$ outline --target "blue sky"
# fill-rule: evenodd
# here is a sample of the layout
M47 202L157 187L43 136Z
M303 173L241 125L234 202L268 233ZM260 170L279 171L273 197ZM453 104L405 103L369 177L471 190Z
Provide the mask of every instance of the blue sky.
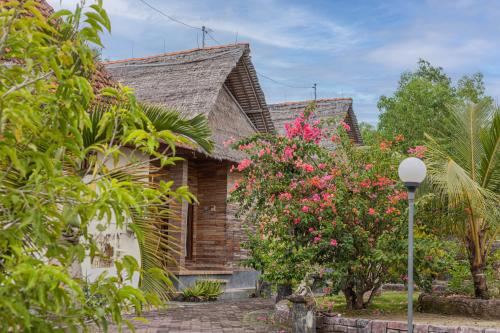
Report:
M433 65L441 66L456 81L462 74L471 74L479 71L484 74L487 92L498 101L500 97L500 0L455 0L383 1L365 0L336 1L254 0L217 0L205 1L183 0L146 0L152 5L172 16L194 26L206 26L212 29L212 34L219 43L249 42L253 61L257 71L283 84L277 84L263 77L259 78L269 103L297 100L312 99L312 88L292 88L287 86L308 87L318 83L318 98L352 97L358 120L376 124L379 112L376 105L380 95L390 95L396 88L401 71L415 69L418 58L429 60ZM115 59L143 56L194 48L201 42L201 32L170 21L146 6L138 0L103 0L112 21L112 33L104 38L106 48L102 51L104 58ZM74 7L77 0L48 0L55 8ZM218 45L213 40L207 39L207 45Z

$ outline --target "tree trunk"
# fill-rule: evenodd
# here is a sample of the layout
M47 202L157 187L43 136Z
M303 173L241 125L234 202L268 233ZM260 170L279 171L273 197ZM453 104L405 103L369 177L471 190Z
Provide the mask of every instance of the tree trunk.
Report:
M475 264L471 265L471 270L474 286L474 293L476 298L487 299L489 299L489 295L486 278L485 271L485 265L473 265Z
M276 303L286 298L291 295L292 295L292 288L291 284L280 284L277 286L277 290Z
M360 310L365 308L365 304L363 298L364 292L356 292L353 285L347 285L343 290L344 295L346 300L346 305L348 310Z
M474 242L471 238L467 238L467 242L469 257L470 269L472 276L474 287L474 294L476 298L485 299L489 299L489 295L488 290L485 272L486 264L486 249L484 237L484 231L482 230L478 234L478 241Z

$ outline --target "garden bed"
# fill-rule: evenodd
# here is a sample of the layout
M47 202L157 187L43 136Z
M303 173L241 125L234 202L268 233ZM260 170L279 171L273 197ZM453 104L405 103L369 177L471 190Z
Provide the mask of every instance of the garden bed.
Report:
M422 312L464 316L487 319L495 319L500 320L500 299L483 300L462 296L458 296L454 295L450 296L443 295L421 294L418 300L418 304L419 308Z
M360 310L346 310L345 301L343 295L326 296L317 298L318 306L318 310L331 311L333 303L333 312L338 314L342 317L351 318L360 318L376 320L395 321L406 321L407 309L407 296L406 292L387 291L375 297L372 304L368 309ZM500 328L500 320L496 319L488 319L476 318L468 316L415 312L413 321L417 324L423 324L439 326L467 326L489 328ZM415 293L414 298L414 305L418 302L419 293Z

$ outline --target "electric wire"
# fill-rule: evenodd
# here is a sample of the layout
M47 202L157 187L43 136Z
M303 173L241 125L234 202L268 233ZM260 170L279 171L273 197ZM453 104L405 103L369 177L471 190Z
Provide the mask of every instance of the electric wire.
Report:
M196 27L186 23L171 16L167 14L161 10L153 6L146 1L144 0L138 0L141 2L145 5L147 6L151 9L157 12L170 20L183 25L190 28L198 30L202 30L198 27Z
M212 34L209 30L203 30L202 28L196 27L184 22L169 15L157 8L148 3L146 0L138 0L142 3L148 7L153 10L172 21L183 25L187 27L201 31L207 35L210 39L219 45L222 45ZM274 79L262 73L257 72L257 74L266 79L276 84L284 86L289 88L296 89L315 89L311 86L297 86L284 83ZM198 43L198 33L197 36L197 44ZM198 45L199 48L199 43Z

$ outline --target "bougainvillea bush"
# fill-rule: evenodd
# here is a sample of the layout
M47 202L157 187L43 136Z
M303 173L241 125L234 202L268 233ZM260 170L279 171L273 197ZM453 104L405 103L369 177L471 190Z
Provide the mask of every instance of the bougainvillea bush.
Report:
M231 171L242 173L242 181L232 189L231 198L240 204L240 213L244 215L250 226L249 240L246 245L250 251L249 265L262 271L264 278L276 283L295 285L314 269L330 276L332 290L344 292L349 308L365 308L372 300L363 301L363 294L371 291L372 296L389 277L397 275L404 279L404 263L406 259L406 237L407 229L405 213L407 195L403 185L397 181L397 164L405 157L398 153L404 138L400 136L391 141L383 141L372 147L356 147L349 137L350 126L342 121L334 128L328 123L314 120L314 105L312 105L291 123L286 124L286 135L282 136L260 134L233 144L235 148L247 153L248 157ZM435 253L422 262L429 266L441 257ZM426 276L417 276L417 281L428 279L433 273L434 269L426 269ZM416 250L416 253L425 255L425 251Z

